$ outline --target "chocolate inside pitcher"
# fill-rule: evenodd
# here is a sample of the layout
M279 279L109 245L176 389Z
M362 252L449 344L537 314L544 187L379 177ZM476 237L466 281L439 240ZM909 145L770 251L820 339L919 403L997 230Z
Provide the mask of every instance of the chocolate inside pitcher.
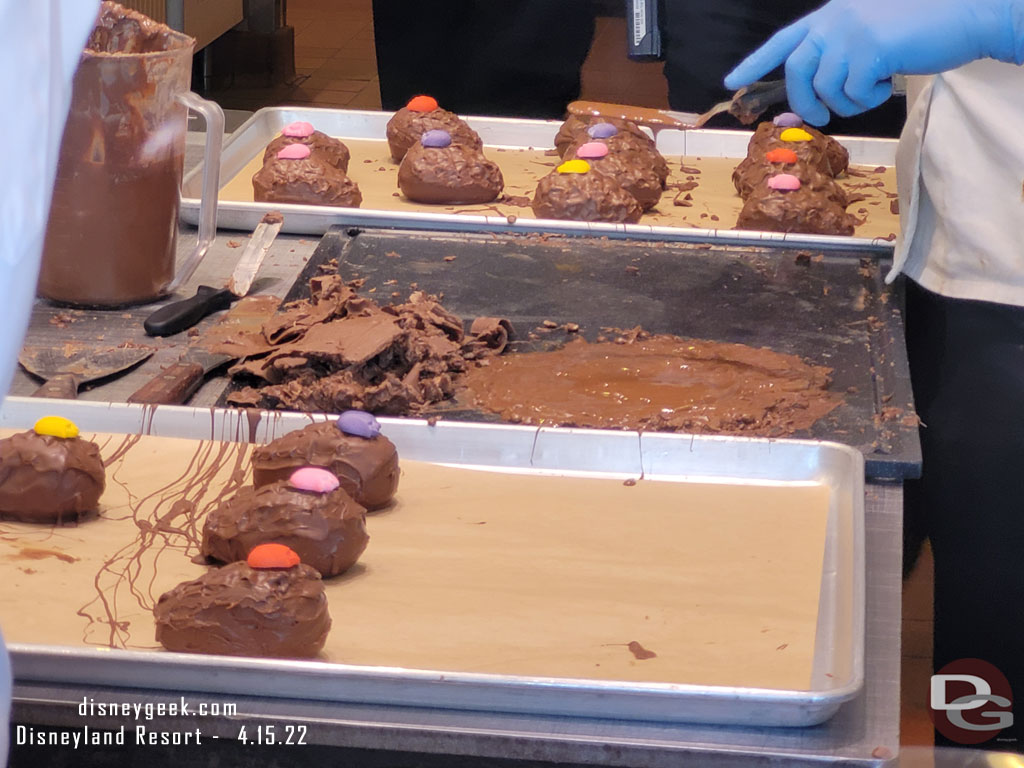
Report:
M194 40L114 2L104 2L74 79L70 111L63 136L39 282L39 295L59 302L83 306L115 306L146 302L159 297L173 279L178 225L179 192L182 174L187 111L177 98L189 90Z

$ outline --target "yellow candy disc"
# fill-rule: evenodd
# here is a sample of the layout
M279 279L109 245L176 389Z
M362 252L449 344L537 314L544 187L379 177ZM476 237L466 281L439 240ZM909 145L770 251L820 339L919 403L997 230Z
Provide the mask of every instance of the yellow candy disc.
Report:
M573 159L562 163L562 164L557 167L557 173L566 174L572 173L581 174L589 172L591 165L584 160L577 159Z
M787 128L781 133L779 138L783 141L788 142L803 142L813 140L813 136L806 131L800 128Z
M38 420L34 426L34 431L40 435L47 435L65 439L78 437L79 433L78 427L71 421L63 417L55 416L46 416Z

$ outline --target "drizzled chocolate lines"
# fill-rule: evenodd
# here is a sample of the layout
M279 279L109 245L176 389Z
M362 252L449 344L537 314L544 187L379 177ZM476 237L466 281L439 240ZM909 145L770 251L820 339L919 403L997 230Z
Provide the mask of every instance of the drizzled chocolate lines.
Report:
M125 488L129 498L127 515L139 530L139 536L106 559L93 579L95 596L75 613L88 621L82 633L85 644L127 648L132 638L128 622L121 617L127 612L152 611L156 598L153 593L161 559L168 550L182 557L198 556L201 539L201 524L207 513L246 483L248 445L203 440L198 443L187 465L179 475L148 495L136 498L117 475L122 466L113 464L108 479ZM211 487L226 467L230 467L229 476L212 496ZM133 443L127 437L115 452L122 459ZM97 638L97 624L106 626L101 640Z

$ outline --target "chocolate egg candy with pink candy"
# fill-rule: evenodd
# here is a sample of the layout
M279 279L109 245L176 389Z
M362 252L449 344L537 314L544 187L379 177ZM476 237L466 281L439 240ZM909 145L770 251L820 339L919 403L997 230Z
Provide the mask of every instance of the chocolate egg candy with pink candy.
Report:
M792 174L778 174L769 178L767 182L768 186L773 190L786 192L799 190L801 186L800 179Z
M282 148L277 154L277 159L288 160L301 160L309 158L311 153L311 149L308 145L301 143L293 143Z
M597 159L607 156L609 152L608 146L601 142L588 142L578 147L575 152L576 157L584 160Z
M283 136L291 138L309 138L314 132L314 127L310 123L302 121L296 121L286 126L282 131Z
M288 481L289 485L298 490L321 494L330 493L337 489L341 483L334 473L321 467L315 467L309 466L295 470L290 476Z

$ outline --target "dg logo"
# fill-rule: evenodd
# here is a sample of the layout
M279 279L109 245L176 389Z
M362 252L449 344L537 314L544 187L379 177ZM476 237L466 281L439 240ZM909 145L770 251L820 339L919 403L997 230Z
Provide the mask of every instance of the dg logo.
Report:
M1013 725L1012 694L1008 679L994 665L979 659L959 659L946 665L936 674L931 677L930 690L930 715L935 728L950 740L963 744L978 744L994 738L1003 730Z

